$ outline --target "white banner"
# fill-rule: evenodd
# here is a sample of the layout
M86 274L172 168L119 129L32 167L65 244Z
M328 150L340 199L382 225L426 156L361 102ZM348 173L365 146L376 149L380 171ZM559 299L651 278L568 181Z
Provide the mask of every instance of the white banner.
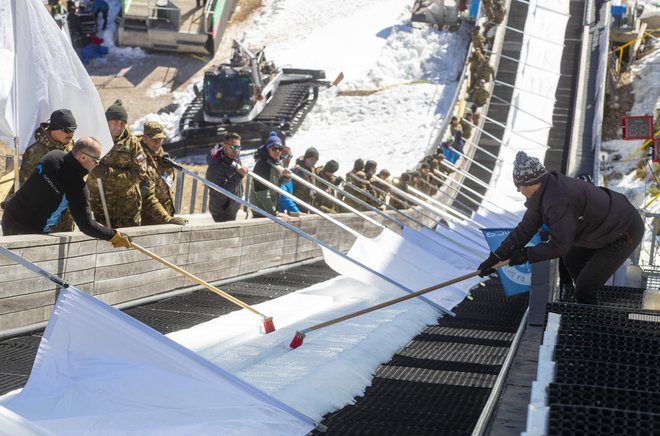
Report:
M54 110L66 108L72 111L78 126L75 137L92 136L101 142L104 155L113 145L98 92L73 48L40 0L0 0L0 95L0 139L13 147L13 137L19 138L19 152L23 153L33 139L33 133L41 122L46 122Z
M17 395L2 402L2 406L38 427L57 434L127 434L180 435L184 434L207 435L305 435L315 427L314 422L278 400L227 372L138 321L73 287L62 290L41 342L31 374L23 390ZM20 421L13 419L13 423L20 426Z

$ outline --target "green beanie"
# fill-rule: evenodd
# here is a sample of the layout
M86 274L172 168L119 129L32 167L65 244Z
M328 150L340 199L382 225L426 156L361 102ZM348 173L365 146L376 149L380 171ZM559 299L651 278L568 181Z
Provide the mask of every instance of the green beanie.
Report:
M111 106L109 106L105 113L106 119L107 121L114 120L120 120L126 122L128 121L128 115L126 110L123 106L123 103L121 99L117 99Z

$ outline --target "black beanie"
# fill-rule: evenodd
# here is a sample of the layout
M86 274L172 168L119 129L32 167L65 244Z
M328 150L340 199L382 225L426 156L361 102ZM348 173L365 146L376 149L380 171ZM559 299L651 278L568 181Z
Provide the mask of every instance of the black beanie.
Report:
M364 168L364 172L369 171L372 169L376 169L377 167L377 162L373 160L369 160L365 163Z
M314 147L309 147L306 151L305 150L304 159L313 158L319 159L319 154L318 150Z
M334 160L331 160L327 162L323 168L323 171L330 173L332 173L336 172L339 168L339 166L338 162Z
M67 109L58 109L53 112L50 116L49 123L49 130L62 130L66 128L74 130L78 127L75 119L71 111Z
M364 169L364 161L361 159L357 159L354 163L353 171L360 171Z
M117 99L112 105L108 107L105 113L106 119L108 121L114 120L118 120L126 122L128 121L128 115L126 110L123 106L123 103L121 99Z
M542 178L547 172L544 166L537 158L528 156L525 152L519 151L516 156L514 163L513 174L513 181L516 186L528 186L540 183Z

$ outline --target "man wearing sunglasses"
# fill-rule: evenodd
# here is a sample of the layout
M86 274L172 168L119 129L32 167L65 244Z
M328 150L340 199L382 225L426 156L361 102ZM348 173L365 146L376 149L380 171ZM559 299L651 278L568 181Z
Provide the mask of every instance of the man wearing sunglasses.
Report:
M248 170L242 166L239 157L241 149L241 136L233 132L228 132L223 138L222 143L213 147L207 157L208 168L206 174L206 179L240 197L243 195L243 180ZM209 191L210 196L209 207L212 217L215 222L222 222L235 220L241 205L237 202L214 190Z
M101 144L93 137L83 137L75 143L71 151L67 153L60 150L54 150L46 154L38 163L32 174L7 203L2 219L2 228L4 236L26 234L41 234L48 233L50 224L59 221L59 215L65 208L69 208L74 219L80 230L88 236L109 241L116 247L130 248L131 244L130 239L118 231L106 227L93 220L89 205L89 192L84 179L88 172L96 168L100 160Z
M256 151L256 161L254 169L254 173L269 181L274 185L279 186L287 182L290 177L290 171L286 168L281 175L276 167L280 162L283 149L283 145L282 140L278 137L276 132L271 132L265 143ZM288 216L277 211L279 200L279 194L274 190L255 180L252 191L249 198L250 202L272 215L276 215L282 217ZM253 213L253 217L259 217L259 213Z
M60 150L64 152L70 152L74 143L73 138L77 125L76 121L71 111L67 109L59 109L52 112L48 121L41 124L34 132L35 142L28 146L22 157L22 160L19 172L19 184L22 185L34 171L39 161L49 152L55 150ZM48 232L68 232L73 230L74 226L74 222L72 217L67 209L60 216L60 220L52 225Z

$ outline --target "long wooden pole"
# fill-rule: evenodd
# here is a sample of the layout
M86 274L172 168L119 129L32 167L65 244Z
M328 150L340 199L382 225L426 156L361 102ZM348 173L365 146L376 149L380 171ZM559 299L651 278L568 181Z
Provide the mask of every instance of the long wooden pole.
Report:
M131 246L137 250L176 271L188 278L203 286L209 290L255 314L265 319L270 318L240 300L221 290L200 278L186 271L174 264L166 260L147 249L131 241Z

